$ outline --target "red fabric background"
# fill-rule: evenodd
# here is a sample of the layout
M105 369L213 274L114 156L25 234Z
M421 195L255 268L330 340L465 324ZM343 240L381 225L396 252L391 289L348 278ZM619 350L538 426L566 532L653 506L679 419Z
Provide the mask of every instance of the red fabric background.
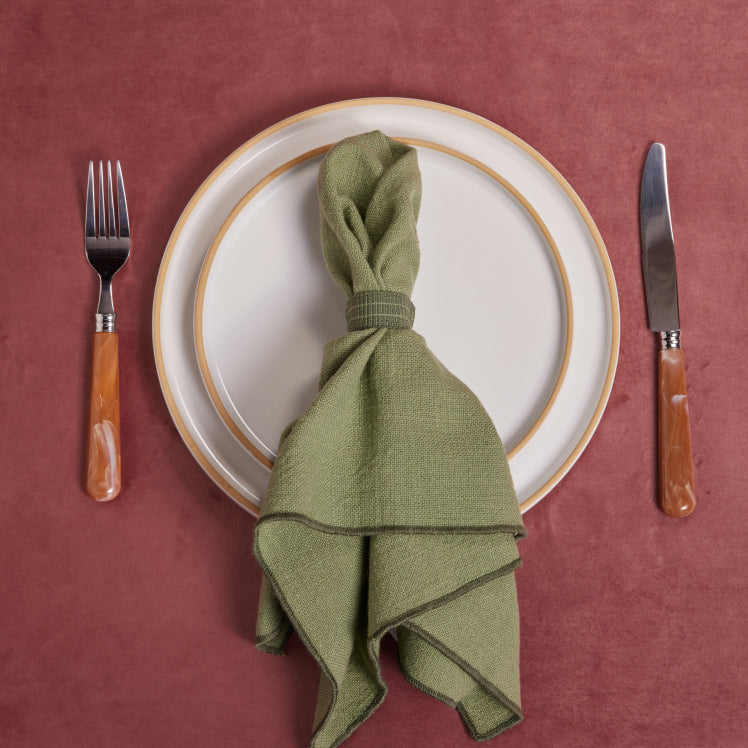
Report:
M152 357L151 304L159 263L172 228L192 193L223 158L261 129L303 109L346 98L390 95L436 100L481 114L528 141L562 172L588 207L606 243L618 281L622 320L620 363L608 410L592 442L568 477L525 517L530 537L520 545L525 564L517 575L521 612L524 722L491 743L506 746L735 746L748 745L747 594L746 409L739 389L745 370L746 180L748 76L746 7L742 1L612 2L381 0L377 3L213 0L111 3L26 1L5 5L0 33L0 252L0 424L0 743L9 746L301 746L309 739L318 676L316 666L295 638L283 659L258 653L251 644L260 576L249 542L255 521L216 489L183 446L162 398ZM647 329L639 259L638 188L645 152L654 139L667 144L699 504L688 520L669 520L655 505L655 342ZM82 493L85 411L96 281L82 254L82 210L88 159L120 158L125 173L134 235L132 258L115 283L120 329L124 485L120 498L97 506ZM471 746L456 713L404 683L388 643L383 654L389 698L347 743L352 746Z

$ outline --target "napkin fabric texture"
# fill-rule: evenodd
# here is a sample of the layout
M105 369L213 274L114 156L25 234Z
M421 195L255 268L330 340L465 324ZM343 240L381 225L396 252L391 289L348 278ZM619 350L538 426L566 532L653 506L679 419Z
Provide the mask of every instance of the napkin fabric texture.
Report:
M458 710L473 738L488 739L522 719L519 685L519 626L514 573L520 562L515 540L525 534L503 446L491 421L475 395L437 360L422 337L411 329L415 312L410 298L420 262L416 224L422 196L416 150L374 131L344 140L331 149L319 169L322 250L329 272L348 297L348 333L325 345L318 395L308 410L285 430L255 533L254 552L264 572L256 631L256 647L279 654L294 629L320 665L321 674L312 745L322 748L338 745L379 706L386 692L379 661L380 638L395 629L401 672L412 684Z

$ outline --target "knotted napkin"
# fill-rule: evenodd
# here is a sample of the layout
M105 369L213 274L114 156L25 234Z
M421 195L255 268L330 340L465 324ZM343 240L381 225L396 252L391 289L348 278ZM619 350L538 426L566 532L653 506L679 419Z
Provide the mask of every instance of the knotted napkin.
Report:
M518 666L519 633L514 571L520 563L515 540L525 534L505 454L494 425L474 394L436 359L421 336L411 329L415 311L410 297L420 262L416 223L422 196L416 151L376 131L347 139L332 148L319 169L322 250L329 272L347 296L348 333L325 345L318 395L306 412L285 429L255 532L254 551L264 573L256 632L257 648L279 654L294 629L320 665L321 673L312 745L321 748L339 745L381 703L386 691L378 659L382 635L395 628L401 672L416 687L458 709L472 737L487 739L521 720Z

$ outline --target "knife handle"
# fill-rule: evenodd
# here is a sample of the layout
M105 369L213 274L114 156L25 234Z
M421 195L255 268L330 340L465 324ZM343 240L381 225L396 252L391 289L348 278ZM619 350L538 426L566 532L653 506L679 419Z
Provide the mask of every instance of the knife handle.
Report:
M695 506L694 476L691 447L688 407L686 390L684 358L681 348L660 349L658 363L659 385L659 501L661 509L668 515L674 517L684 517L690 514Z
M116 332L95 332L93 342L90 400L87 447L85 488L88 495L96 501L107 501L117 497L121 487L120 426L118 336Z

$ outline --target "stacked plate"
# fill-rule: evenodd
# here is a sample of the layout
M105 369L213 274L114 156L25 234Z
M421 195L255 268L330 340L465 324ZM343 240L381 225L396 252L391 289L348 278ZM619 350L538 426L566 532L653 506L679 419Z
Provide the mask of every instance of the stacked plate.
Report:
M405 99L363 99L336 103L305 112L278 123L246 143L216 168L187 205L168 243L157 282L153 316L154 351L162 389L177 430L200 465L227 494L252 513L258 514L282 430L310 404L315 394L324 342L345 332L345 297L327 273L320 249L316 186L319 163L330 146L347 136L378 129L418 149L424 194L418 226L422 263L413 295L417 329L446 367L473 389L492 417L506 448L523 512L545 496L570 469L591 438L606 405L617 363L620 321L614 277L604 244L586 208L560 174L532 148L495 124L467 112L431 102Z

